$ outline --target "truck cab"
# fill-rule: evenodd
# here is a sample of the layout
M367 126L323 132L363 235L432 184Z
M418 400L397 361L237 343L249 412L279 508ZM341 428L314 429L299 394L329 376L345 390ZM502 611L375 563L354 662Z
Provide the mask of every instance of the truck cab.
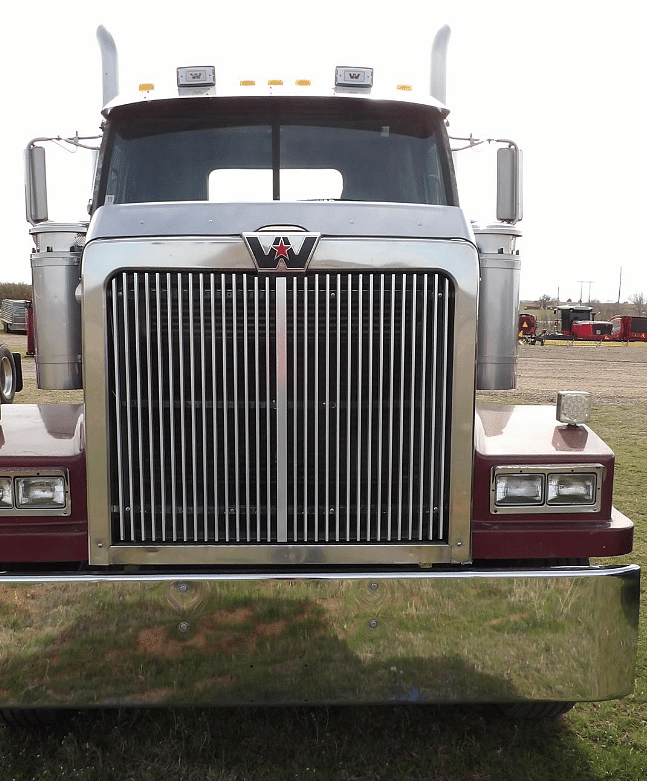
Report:
M381 85L368 68L336 67L327 90L314 91L306 79L293 85L244 81L233 92L218 91L212 67L178 69L178 96L124 100L116 88L114 44L101 32L109 82L89 225L49 223L44 204L41 143L28 147L28 210L36 246L32 259L39 385L47 389L84 388L84 404L3 407L0 470L3 586L30 603L30 617L9 645L1 708L161 704L496 702L503 708L559 712L575 701L621 696L632 689L640 570L632 565L591 566L588 558L630 552L634 525L612 506L614 455L589 427L586 393L560 393L558 409L477 404L476 389L514 388L518 316L520 157L513 143L501 142L499 224L475 229L459 206L442 90L422 96L406 85ZM513 638L495 628L515 614L527 617ZM34 679L28 696L9 685L18 670ZM434 48L440 60L449 34L442 30Z

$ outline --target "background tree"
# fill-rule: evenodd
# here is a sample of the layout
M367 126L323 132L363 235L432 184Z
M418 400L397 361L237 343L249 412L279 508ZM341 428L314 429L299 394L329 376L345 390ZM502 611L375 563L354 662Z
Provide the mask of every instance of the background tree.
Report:
M629 300L634 306L636 310L636 314L639 316L643 315L647 307L645 298L645 294L641 292L641 293L632 294L629 298Z
M551 304L552 298L552 297L547 294L544 294L540 296L538 300L539 304L542 309L547 309L550 304Z

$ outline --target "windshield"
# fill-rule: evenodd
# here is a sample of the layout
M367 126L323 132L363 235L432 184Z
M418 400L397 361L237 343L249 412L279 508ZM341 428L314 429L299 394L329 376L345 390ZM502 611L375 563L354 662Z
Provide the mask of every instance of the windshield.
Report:
M154 105L143 103L117 110L111 116L103 178L104 203L123 203L173 201L204 201L227 202L283 200L343 200L455 205L455 197L444 127L440 115L427 107L349 99L293 99L276 97L216 101L199 99L170 101Z

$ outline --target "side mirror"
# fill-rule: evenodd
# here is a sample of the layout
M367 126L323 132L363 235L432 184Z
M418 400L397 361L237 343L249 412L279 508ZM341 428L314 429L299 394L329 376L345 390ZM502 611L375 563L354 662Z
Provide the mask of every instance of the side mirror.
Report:
M497 150L497 220L508 223L515 224L523 218L522 191L522 151L512 142L503 142L511 145Z
M33 142L28 145L25 155L25 181L26 215L28 221L33 225L48 220L45 150L42 146L36 146Z

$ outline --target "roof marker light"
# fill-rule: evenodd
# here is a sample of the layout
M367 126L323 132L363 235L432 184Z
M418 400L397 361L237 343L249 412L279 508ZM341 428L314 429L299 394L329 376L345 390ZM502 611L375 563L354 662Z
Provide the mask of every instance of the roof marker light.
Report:
M412 91L412 87L411 85L399 84L396 88L401 91Z
M256 84L255 80L241 80L240 82L240 86L255 86Z
M150 83L143 83L139 85L139 91L141 92L154 90L154 84Z
M268 85L271 86L281 86L284 84L283 80L279 79L270 79L272 80L268 80Z
M296 86L311 86L311 80L307 79L299 79L295 81Z

